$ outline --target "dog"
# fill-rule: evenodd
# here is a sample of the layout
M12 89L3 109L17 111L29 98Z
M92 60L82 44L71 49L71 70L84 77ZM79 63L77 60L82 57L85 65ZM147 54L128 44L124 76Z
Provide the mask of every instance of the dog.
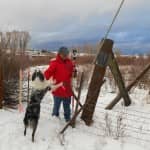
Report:
M25 129L24 130L24 136L26 136L27 128L30 127L33 129L32 136L32 142L34 142L34 138L40 116L40 105L43 98L47 91L52 91L56 89L61 86L62 86L62 83L56 84L55 85L56 81L51 78L50 80L46 80L43 74L40 70L38 72L36 69L32 75L32 82L31 84L32 90L30 98L30 101L28 105L27 106L23 122L24 122Z

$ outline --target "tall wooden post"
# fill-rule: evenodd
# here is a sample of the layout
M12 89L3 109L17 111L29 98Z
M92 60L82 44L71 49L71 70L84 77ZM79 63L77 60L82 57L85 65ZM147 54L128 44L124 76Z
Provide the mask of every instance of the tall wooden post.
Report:
M102 86L104 76L106 71L106 68L108 65L110 69L117 84L120 92L121 94L124 99L125 106L129 106L131 103L131 101L126 88L120 71L116 60L113 53L112 49L113 45L113 41L109 39L107 39L102 41L102 45L101 46L100 51L97 58L96 63L92 77L91 82L89 86L88 93L86 99L85 105L81 118L84 120L87 125L90 125L92 122L93 115L95 110L95 108L99 94L101 86Z
M82 113L81 117L85 122L88 125L90 125L92 122L93 115L95 110L95 108L97 101L99 95L100 89L103 83L103 80L105 73L109 57L112 51L113 43L113 41L109 39L106 39L101 42L102 45L99 46L101 46L100 51L97 58L93 73L89 87L88 92L86 99L85 106Z
M2 66L0 64L0 109L2 109L3 105L4 91L4 90L3 87L4 89L3 84L3 75Z

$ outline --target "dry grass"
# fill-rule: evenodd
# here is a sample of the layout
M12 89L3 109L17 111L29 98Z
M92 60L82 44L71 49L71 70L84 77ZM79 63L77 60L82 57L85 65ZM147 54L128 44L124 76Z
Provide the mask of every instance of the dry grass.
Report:
M92 56L81 56L79 57L78 57L76 61L78 65L83 65L92 64L94 59L94 57Z
M121 72L126 85L127 85L133 81L138 74L140 74L140 73L150 62L150 56L146 57L141 56L137 57L131 57L119 56L118 58L117 56L117 61L119 65L120 70ZM150 88L150 69L142 78L138 83L136 86L140 88L146 89ZM109 79L111 83L112 86L113 84L113 88L115 92L117 90L113 77L109 69L108 68L106 75Z

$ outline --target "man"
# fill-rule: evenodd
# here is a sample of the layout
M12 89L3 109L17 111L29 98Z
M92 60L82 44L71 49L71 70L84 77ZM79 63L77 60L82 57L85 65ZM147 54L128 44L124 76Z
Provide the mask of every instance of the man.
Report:
M64 113L64 117L67 123L70 119L71 111L70 106L71 102L72 90L71 83L73 71L74 70L73 63L69 58L69 50L65 47L61 47L59 50L57 55L56 58L50 61L50 64L48 68L44 73L45 76L48 81L51 77L55 80L56 80L56 84L61 83L62 81L63 85L54 91L53 90L54 103L52 115L53 116L59 117L59 113L61 102L63 103Z

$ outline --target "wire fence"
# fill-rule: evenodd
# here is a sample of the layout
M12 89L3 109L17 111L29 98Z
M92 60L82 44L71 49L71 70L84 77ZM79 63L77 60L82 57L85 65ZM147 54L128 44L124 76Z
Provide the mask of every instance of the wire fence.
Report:
M91 134L98 136L106 136L106 134L104 130L106 127L106 122L105 117L107 113L111 119L112 123L110 125L112 129L113 127L112 132L114 132L115 133L118 126L116 121L118 117L119 114L121 114L123 118L122 126L124 126L122 130L124 130L125 134L122 138L127 137L125 138L129 138L134 141L135 141L136 144L137 140L142 145L144 145L149 144L150 140L150 117L147 116L150 114L150 112L146 111L142 111L134 109L130 109L123 107L120 111L120 108L117 108L113 110L105 110L106 103L99 103L96 107L96 109L94 119L94 125L92 126L92 130L89 130L85 129L85 132ZM50 110L52 109L53 103L53 102L50 103L42 102L42 109L45 110L44 114L46 114L48 110L48 114L50 115Z
M121 125L123 126L124 135L121 135L123 136L118 138L131 139L126 141L132 143L137 144L137 143L143 146L148 145L150 142L150 117L147 116L150 114L150 112L141 110L142 111L130 108L122 107L122 109L118 108L116 108L113 110L105 110L106 103L98 103L98 105L96 107L94 118L94 123L91 128L88 128L88 131L83 125L82 130L82 131L95 136L102 136L100 137L109 136L106 134L106 130L107 126L106 123L107 123L105 118L108 113L108 115L111 121L110 127L114 135L116 131L117 132L118 125L117 122L117 117L118 119L119 115L122 115L123 121ZM53 100L47 101L47 97L45 101L44 99L41 104L41 117L50 117L53 106ZM0 126L2 126L6 124L12 123L12 121L7 121L3 123L0 123ZM77 124L76 128L79 129L78 125ZM15 113L15 111L10 111L13 113ZM15 123L15 119L14 118L13 123ZM77 119L79 120L79 116ZM77 122L80 123L80 122L81 121Z
M92 126L92 128L95 131L91 130L90 131L85 129L85 132L91 134L98 136L105 136L104 128L106 127L106 122L105 117L107 112L112 120L112 124L111 125L112 127L114 131L112 132L116 132L114 129L118 128L117 127L117 122L115 121L120 113L122 113L124 117L123 120L124 120L123 124L124 126L123 130L125 131L125 135L124 136L131 139L131 141L134 140L139 142L143 141L142 145L147 144L150 142L150 127L149 129L150 123L150 118L149 116L150 112L148 111L138 110L134 108L130 109L125 107L122 107L122 109L118 108L116 108L113 110L105 110L105 108L107 104L105 103L98 103L98 105L96 107L95 116L93 117L97 118L94 120L96 125L98 124L100 126ZM42 101L41 108L41 115L46 117L50 117L53 105L53 101L48 101L50 102L44 101ZM82 95L81 99L85 99L86 94L87 93L83 94ZM97 116L99 117L96 117Z

